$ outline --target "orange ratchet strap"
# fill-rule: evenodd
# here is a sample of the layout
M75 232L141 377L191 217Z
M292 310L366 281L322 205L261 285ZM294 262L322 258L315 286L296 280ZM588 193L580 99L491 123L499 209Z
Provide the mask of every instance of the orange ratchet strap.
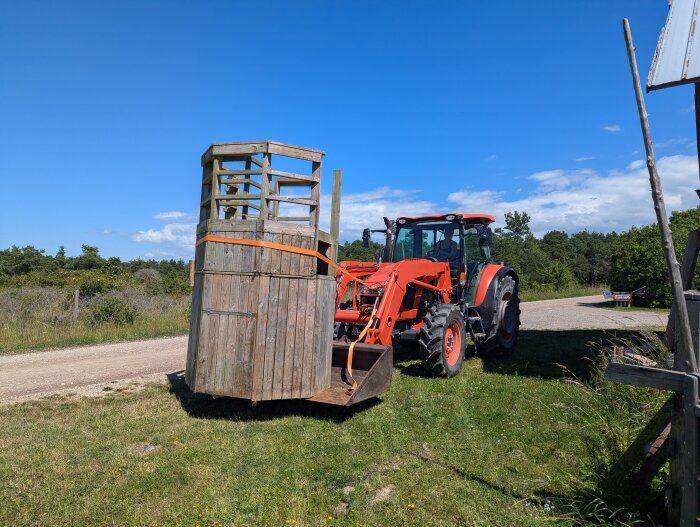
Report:
M347 362L346 366L349 380L351 385L346 391L348 395L352 394L358 385L357 381L354 378L352 372L352 363L355 345L364 338L373 321L379 302L379 295L376 300L368 322L359 335L357 339L350 344L348 351Z
M340 271L355 281L372 289L376 289L376 285L367 283L349 272L322 254L314 250L259 240L254 240L234 238L223 237L211 235L206 235L197 241L195 246L198 246L205 242L213 242L262 247L293 253L302 254L316 257Z

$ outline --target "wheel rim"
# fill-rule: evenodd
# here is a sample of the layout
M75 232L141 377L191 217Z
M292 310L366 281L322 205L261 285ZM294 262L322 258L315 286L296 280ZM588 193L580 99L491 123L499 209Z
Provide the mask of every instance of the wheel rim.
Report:
M500 329L503 335L509 337L513 335L517 326L517 316L515 312L515 307L511 304L510 299L504 299L501 301L499 317L500 315Z
M444 355L446 361L449 366L454 366L458 361L461 354L461 344L462 338L461 333L461 329L457 321L452 321L448 326L445 331L443 342Z

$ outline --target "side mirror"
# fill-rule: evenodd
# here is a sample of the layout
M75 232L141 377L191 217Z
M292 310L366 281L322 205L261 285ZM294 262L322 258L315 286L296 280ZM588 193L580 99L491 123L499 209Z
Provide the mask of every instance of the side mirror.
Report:
M479 233L479 247L489 247L492 245L493 235L492 230L487 227L483 227Z
M369 228L365 228L363 231L362 238L362 246L366 248L370 246L371 233Z

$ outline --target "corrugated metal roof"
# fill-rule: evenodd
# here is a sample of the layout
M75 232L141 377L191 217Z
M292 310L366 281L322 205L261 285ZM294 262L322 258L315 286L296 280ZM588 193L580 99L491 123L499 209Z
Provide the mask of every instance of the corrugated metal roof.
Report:
M648 77L647 86L648 91L661 88L698 81L700 77L700 32L696 30L699 4L700 0L672 0L670 5L666 24L662 30Z

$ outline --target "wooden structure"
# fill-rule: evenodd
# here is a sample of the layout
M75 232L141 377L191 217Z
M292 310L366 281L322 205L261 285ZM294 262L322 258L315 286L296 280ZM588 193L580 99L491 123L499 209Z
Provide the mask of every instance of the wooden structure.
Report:
M668 370L614 363L609 364L605 374L606 378L613 381L671 391L674 395L674 404L667 436L670 465L670 480L666 496L668 511L668 524L673 527L697 526L700 509L699 480L700 474L700 409L698 340L697 335L700 324L700 311L697 307L700 293L686 290L690 287L698 254L698 232L691 233L681 268L677 262L655 159L648 117L642 92L631 33L628 20L624 18L623 26L642 132L644 140L653 201L672 288L673 304L667 332L667 343L674 354L674 371ZM689 313L693 313L693 333ZM689 310L690 303L696 304Z
M245 240L269 242L329 255L337 246L337 238L319 229L319 201L323 152L270 141L213 144L202 156L203 176L196 251L192 311L185 380L193 391L254 400L308 398L330 386L333 321L336 288L335 269L312 255L232 242L224 240ZM220 237L223 241L204 240L211 236ZM296 168L307 164L306 174ZM287 164L295 167L294 173L287 168Z

